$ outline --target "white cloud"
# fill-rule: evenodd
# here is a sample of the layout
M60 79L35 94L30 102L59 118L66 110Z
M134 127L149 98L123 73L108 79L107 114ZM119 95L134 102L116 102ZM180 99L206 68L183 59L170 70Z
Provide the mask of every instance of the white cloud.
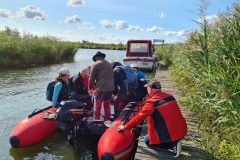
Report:
M176 31L167 31L165 34L165 36L177 36L178 32Z
M109 34L105 35L100 35L96 37L96 41L100 43L116 43L125 42L126 40L119 37L120 36L111 35L113 34Z
M84 5L85 1L83 0L70 0L67 2L67 6L72 7L77 7L81 5Z
M162 28L155 26L150 27L152 28L148 28L147 27L146 32L151 32L156 33L164 30L162 29L164 28Z
M212 22L218 19L218 15L209 15L205 17L208 22ZM202 22L202 19L200 18L199 17L198 22Z
M162 18L166 17L165 13L163 12L162 11L159 15L160 18Z
M81 39L80 35L76 34L73 32L72 31L68 32L67 31L63 33L56 33L55 32L54 37L56 37L61 40L65 41L69 41L76 42L81 40Z
M64 22L67 23L71 24L79 22L81 22L81 20L78 15L72 15L74 16L67 17Z
M0 31L3 31L5 28L6 27L0 26Z
M115 29L120 30L128 28L129 24L123 20L116 20L114 21L115 23Z
M167 31L165 34L165 36L187 36L189 32L184 30L179 30L181 31Z
M211 16L206 16L207 21L213 21L217 19L218 17L218 15L209 15Z
M146 30L144 29L139 26L130 25L128 28L128 31L140 31L144 32Z
M129 24L123 20L116 20L113 22L112 22L108 20L101 20L100 23L103 28L113 28L113 27L118 30L120 30L125 29L129 27Z
M100 23L103 28L112 28L113 27L113 23L111 21L107 20L101 20Z
M73 32L70 30L66 30L65 29L64 34L68 34Z
M91 30L95 29L95 26L90 22L81 22L79 26L76 28L80 30L82 29L86 29Z
M46 18L46 17L43 11L39 8L34 6L29 5L21 8L20 9L17 13L18 16L31 19L38 20L45 20Z
M0 17L7 18L9 18L11 14L11 12L9 10L0 8Z

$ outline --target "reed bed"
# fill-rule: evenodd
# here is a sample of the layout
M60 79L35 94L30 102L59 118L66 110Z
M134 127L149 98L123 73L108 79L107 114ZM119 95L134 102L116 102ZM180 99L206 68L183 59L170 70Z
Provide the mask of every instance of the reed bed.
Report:
M183 105L190 108L200 119L199 126L198 128L202 138L201 144L209 153L218 159L228 159L235 160L240 159L240 5L235 3L231 9L218 15L218 17L210 21L207 20L205 14L205 4L200 9L201 22L197 22L201 29L192 32L189 36L186 42L168 46L172 49L165 49L165 55L169 53L169 56L163 56L158 58L165 58L171 61L171 70L183 94L181 101ZM159 47L160 53L163 51Z
M7 26L4 31L0 31L0 68L4 69L5 68L19 68L40 65L58 63L65 61L72 61L75 53L76 53L78 47L77 43L60 41L53 37L39 37L29 34L25 34L21 37L20 33L16 30L11 29Z

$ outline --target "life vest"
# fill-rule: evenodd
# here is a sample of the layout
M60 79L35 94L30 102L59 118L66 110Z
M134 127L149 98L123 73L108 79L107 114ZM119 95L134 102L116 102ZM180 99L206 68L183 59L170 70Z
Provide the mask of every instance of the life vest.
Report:
M62 101L70 99L69 98L68 90L68 86L66 82L67 81L60 80L58 81L62 84L62 88L60 92L58 97L57 102L61 102Z
M150 144L154 144L167 143L182 139L187 133L187 125L185 120L174 97L167 93L162 92L155 94L152 98L147 101L152 102L154 109L153 113L148 117L148 126L149 140Z

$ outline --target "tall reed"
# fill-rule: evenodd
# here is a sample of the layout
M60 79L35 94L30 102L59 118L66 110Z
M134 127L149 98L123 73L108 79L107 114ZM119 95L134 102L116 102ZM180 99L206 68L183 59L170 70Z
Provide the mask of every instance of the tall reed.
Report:
M178 84L184 95L181 101L182 105L189 107L200 118L199 127L199 131L202 136L201 144L213 155L218 159L230 159L234 160L240 159L240 76L240 5L235 3L231 9L218 15L218 17L210 21L206 19L205 11L206 7L206 1L203 0L200 12L201 21L199 23L200 29L192 32L184 44L176 44L174 50L179 50L173 54L171 51L173 59L171 69Z
M0 31L0 68L18 68L37 65L57 63L69 60L73 60L73 56L77 50L78 43L66 42L60 41L55 38L51 37L40 37L34 36L30 34L26 34L22 36L20 34L17 30L13 30L8 27L6 27L4 31Z
M240 4L234 4L232 8L227 11L220 14L215 18L211 20L206 20L206 15L207 1L203 0L200 9L200 21L196 21L199 25L199 29L192 32L184 43L168 45L165 49L159 48L158 55L160 59L166 59L170 60L169 64L172 64L171 70L184 95L181 101L183 105L190 108L200 118L199 127L199 132L202 138L201 144L209 153L218 159L228 159L235 160L240 159Z

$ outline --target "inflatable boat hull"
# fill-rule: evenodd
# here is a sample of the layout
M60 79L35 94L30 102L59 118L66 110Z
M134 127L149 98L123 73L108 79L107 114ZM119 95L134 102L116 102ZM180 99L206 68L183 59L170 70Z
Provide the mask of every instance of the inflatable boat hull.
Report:
M134 130L136 131L130 130L125 130L117 133L117 129L119 125L124 124L136 114L141 110L142 105L131 103L129 103L120 114L119 116L114 122L113 126L107 129L104 133L100 139L98 143L98 155L100 160L127 160L132 158L130 158L133 154L134 149L136 146L136 139L139 135L140 133L140 129Z
M15 127L11 133L9 142L13 146L11 147L19 148L31 145L37 143L41 141L53 133L57 130L57 124L55 119L51 119L45 118L47 114L52 114L56 112L56 109L49 107L45 110L35 115L33 115L28 118L24 119L17 123Z

